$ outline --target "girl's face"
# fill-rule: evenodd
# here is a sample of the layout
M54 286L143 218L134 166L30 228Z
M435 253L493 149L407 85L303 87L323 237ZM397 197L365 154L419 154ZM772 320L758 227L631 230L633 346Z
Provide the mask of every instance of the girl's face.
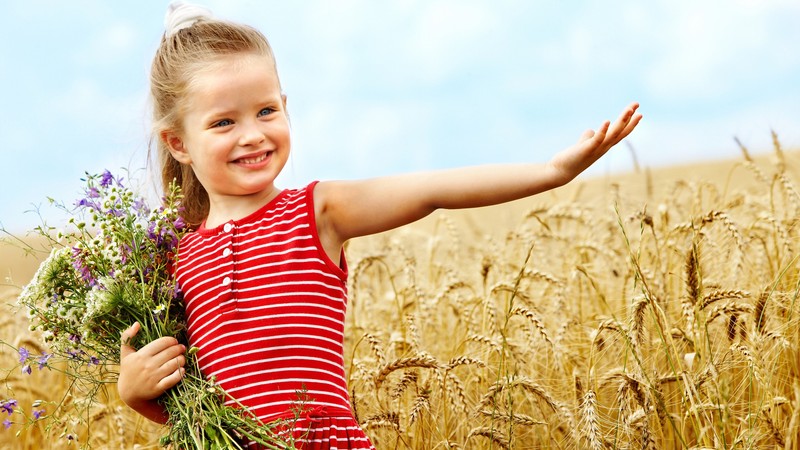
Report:
M272 61L267 57L259 55L236 55L216 60L200 73L191 84L186 100L181 133L165 132L161 135L170 148L173 157L183 164L189 164L200 182L209 194L212 210L217 206L246 198L259 202L271 197L275 190L274 181L286 163L290 150L290 136L285 97L281 93L278 77Z

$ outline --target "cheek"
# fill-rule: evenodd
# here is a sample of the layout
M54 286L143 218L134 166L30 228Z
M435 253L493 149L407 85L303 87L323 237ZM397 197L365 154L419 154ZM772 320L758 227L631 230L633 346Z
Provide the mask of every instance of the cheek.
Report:
M283 139L288 146L291 142L291 135L288 129L286 129L284 135L283 134Z
M283 123L279 130L276 130L276 135L279 139L287 144L289 144L291 140L291 136L289 124L287 119L287 121Z
M233 136L223 135L218 136L213 136L203 142L202 147L198 148L203 152L206 159L216 163L227 161L226 160L232 150L236 145L236 141Z

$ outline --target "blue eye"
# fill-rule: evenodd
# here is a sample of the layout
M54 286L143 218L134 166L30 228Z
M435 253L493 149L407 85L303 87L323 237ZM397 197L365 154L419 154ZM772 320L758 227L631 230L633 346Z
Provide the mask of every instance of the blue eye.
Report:
M259 117L266 116L276 111L272 108L267 107L267 108L262 109L258 114Z
M229 119L223 119L213 124L213 127L223 127L228 126L233 124L233 121Z

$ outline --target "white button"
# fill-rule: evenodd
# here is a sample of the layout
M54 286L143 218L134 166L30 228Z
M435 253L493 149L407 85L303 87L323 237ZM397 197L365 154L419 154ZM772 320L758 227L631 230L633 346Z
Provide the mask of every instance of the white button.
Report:
M225 277L222 282L223 286L228 286L231 282L231 281L230 277Z
M223 256L226 257L230 255L232 251L231 250L230 248L226 247L223 251Z
M229 223L226 223L223 228L224 232L228 233L229 232L233 229L233 224Z

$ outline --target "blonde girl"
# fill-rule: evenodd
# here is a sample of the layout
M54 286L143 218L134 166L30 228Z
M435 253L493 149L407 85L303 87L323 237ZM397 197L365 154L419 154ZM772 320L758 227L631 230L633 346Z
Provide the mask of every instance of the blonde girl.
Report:
M616 121L603 123L596 131L586 130L576 144L557 153L545 164L505 164L416 173L352 181L319 181L294 189L279 189L274 182L289 157L291 145L287 106L271 49L262 33L248 26L215 19L203 8L182 4L170 6L166 31L152 64L151 93L164 184L177 179L186 195L184 218L195 230L181 240L175 277L184 294L190 345L199 347L198 360L202 371L265 423L297 414L294 408L301 403L303 408L294 430L302 449L372 449L372 444L352 416L344 368L343 348L347 271L343 243L353 238L389 230L418 220L438 209L471 208L502 203L539 193L566 184L632 132L641 119L635 102L624 109ZM123 401L146 417L164 423L167 419L156 398L182 379L185 348L173 338L163 337L137 350L123 344L118 389ZM123 333L123 343L138 332L138 323Z

